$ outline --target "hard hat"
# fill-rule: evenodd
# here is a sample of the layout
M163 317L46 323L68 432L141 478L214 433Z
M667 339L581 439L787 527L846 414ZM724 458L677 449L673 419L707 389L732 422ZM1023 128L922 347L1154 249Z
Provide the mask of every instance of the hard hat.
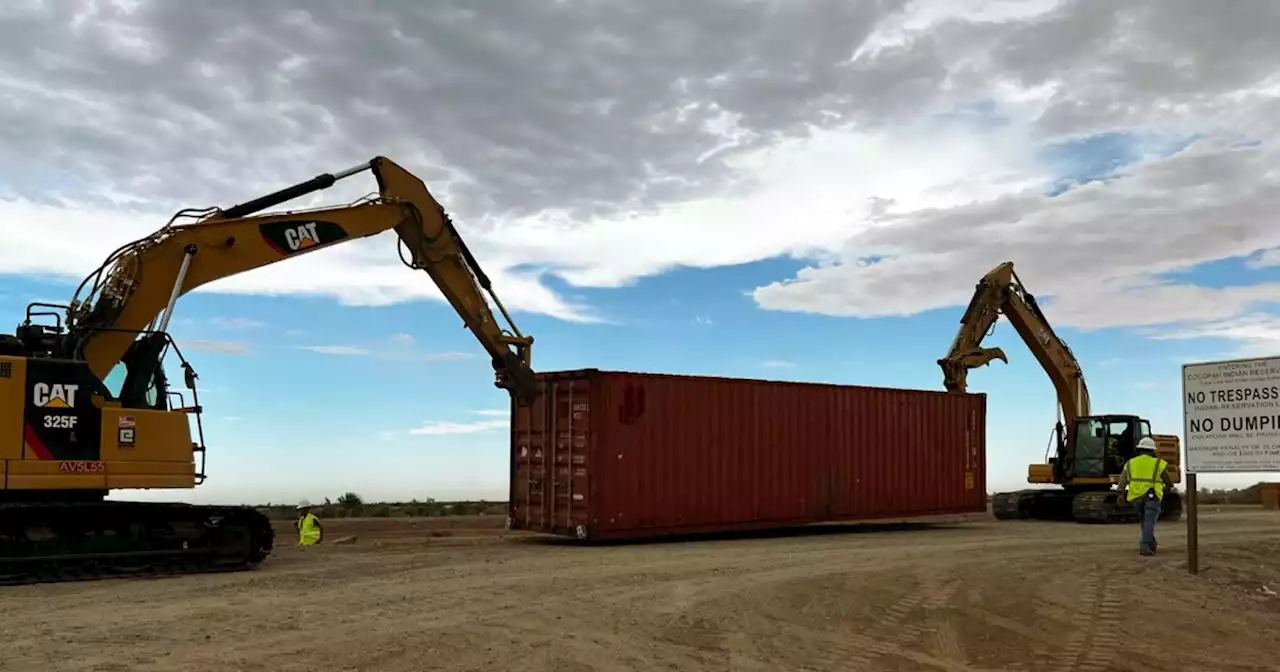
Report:
M306 499L300 501L296 508L297 509L303 509L311 507L311 503Z
M1137 443L1137 450L1145 452L1156 452L1156 443L1151 437L1144 437Z

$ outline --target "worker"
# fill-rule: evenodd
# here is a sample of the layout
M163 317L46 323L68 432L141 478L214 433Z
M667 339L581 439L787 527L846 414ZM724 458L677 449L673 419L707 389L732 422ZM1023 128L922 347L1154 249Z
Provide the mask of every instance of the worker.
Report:
M1156 456L1156 443L1151 437L1143 437L1137 444L1137 455L1126 462L1119 478L1118 487L1121 497L1135 506L1140 524L1140 554L1146 556L1156 555L1157 541L1155 537L1155 527L1162 510L1162 502L1166 487L1175 486L1167 472L1168 463Z
M323 529L318 517L311 512L311 505L307 500L303 500L297 505L298 518L294 525L299 534L298 541L298 547L304 547L320 543L323 537Z
M1119 438L1115 435L1108 436L1105 453L1106 467L1109 470L1113 465L1122 469L1124 461L1119 452Z

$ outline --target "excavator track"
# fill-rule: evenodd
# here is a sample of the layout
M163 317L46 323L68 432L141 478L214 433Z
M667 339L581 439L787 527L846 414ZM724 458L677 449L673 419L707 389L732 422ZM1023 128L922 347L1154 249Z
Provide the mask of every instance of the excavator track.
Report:
M1134 505L1119 500L1119 493L1115 490L1105 490L1080 493L1074 499L1072 507L1073 516L1077 522L1099 524L1135 523L1139 520ZM1175 491L1168 491L1164 497L1159 522L1176 522L1181 518L1182 510L1181 495Z
M1075 496L1072 507L1073 516L1077 522L1102 524L1115 523L1130 523L1137 522L1137 516L1132 506L1121 505L1118 501L1118 493L1113 490L1083 492Z
M1034 519L1041 520L1071 520L1071 503L1070 494L1060 490L1044 489L1030 489L1019 491L995 494L992 499L993 516L1000 520Z
M1118 501L1118 493L1114 490L1103 490L1074 493L1064 490L1042 489L1030 489L1014 492L998 493L992 497L992 513L997 520L1014 520L1025 519L1067 521L1095 524L1120 524L1138 522L1136 512L1132 506ZM1182 516L1182 499L1178 491L1168 491L1164 498L1160 522L1177 522Z
M0 503L0 585L9 585L131 577L173 575L251 570L261 564L270 554L275 538L268 517L249 507L136 502L92 502Z

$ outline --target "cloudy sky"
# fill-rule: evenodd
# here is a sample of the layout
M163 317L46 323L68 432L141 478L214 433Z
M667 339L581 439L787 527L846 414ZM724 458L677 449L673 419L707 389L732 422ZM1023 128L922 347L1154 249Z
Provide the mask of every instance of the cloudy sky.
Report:
M62 298L117 245L159 227L177 208L227 205L383 154L420 175L458 223L504 300L537 338L536 367L591 366L940 388L937 366L977 278L1009 259L1083 361L1099 411L1144 413L1164 432L1180 432L1179 361L1280 351L1280 323L1271 306L1280 295L1280 231L1266 215L1280 205L1280 159L1272 139L1280 116L1280 4L1269 0L981 1L520 2L189 2L12 0L0 9L0 298L16 323L24 300ZM184 299L180 328L212 385L210 423L230 456L212 463L211 496L319 496L356 470L388 493L449 483L502 496L506 475L501 417L476 413L502 406L478 350L427 279L400 266L393 240L381 235L221 281ZM1014 335L1002 327L990 339L1010 351L1012 363L971 375L972 388L992 395L990 487L1015 487L1042 450L1054 418L1052 390ZM375 189L366 175L300 204L344 203ZM323 484L300 483L289 465L301 451L322 455ZM344 441L373 441L376 458Z

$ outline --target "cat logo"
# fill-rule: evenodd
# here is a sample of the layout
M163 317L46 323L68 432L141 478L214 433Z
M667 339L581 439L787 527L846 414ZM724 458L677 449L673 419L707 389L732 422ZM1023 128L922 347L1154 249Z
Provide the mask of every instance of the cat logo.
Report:
M291 251L299 251L311 247L320 243L320 236L316 229L318 222L304 222L295 227L285 229L284 236L286 243Z
M349 237L345 229L334 221L286 219L259 224L259 231L265 243L276 252L282 255L296 254L343 240Z
M32 391L32 400L35 406L43 408L71 408L75 406L76 395L78 390L79 384L50 384L41 382L34 385Z

